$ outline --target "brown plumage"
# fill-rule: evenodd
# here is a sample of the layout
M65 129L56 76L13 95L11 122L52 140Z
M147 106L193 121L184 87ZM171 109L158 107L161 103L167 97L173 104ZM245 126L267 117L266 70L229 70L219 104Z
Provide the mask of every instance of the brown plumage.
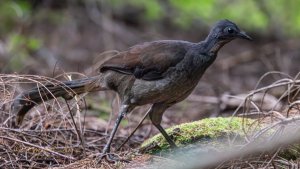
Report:
M131 47L128 51L122 52L116 56L109 60L103 63L103 64L100 68L100 72L104 72L107 70L113 70L122 73L132 75L139 79L148 80L153 80L162 79L166 71L172 67L176 66L184 57L189 47L189 42L164 40L162 41L148 42Z

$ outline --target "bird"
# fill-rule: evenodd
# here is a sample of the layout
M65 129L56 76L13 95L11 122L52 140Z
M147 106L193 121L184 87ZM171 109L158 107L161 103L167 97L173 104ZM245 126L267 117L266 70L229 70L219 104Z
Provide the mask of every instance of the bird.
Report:
M225 19L219 21L214 24L205 40L196 43L180 40L161 40L141 43L133 46L124 51L117 54L103 63L99 68L99 72L96 76L53 84L47 84L43 86L30 89L19 94L14 100L11 106L12 112L16 114L15 119L15 125L20 126L26 114L30 109L44 101L59 97L70 100L76 95L89 92L112 90L117 93L120 99L120 106L119 113L107 142L101 154L106 155L110 153L111 149L111 144L120 123L124 116L132 111L135 107L151 104L151 108L147 112L152 123L164 137L169 144L171 148L176 148L176 145L161 125L163 113L170 107L188 97L197 85L202 76L210 65L214 62L220 49L226 44L235 39L239 38L241 39L252 40L252 38L239 28L234 22Z

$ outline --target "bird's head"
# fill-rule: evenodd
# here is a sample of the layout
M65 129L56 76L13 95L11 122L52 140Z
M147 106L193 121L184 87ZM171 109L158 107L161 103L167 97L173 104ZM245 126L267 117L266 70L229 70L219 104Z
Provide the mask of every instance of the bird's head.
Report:
M225 20L221 20L217 22L211 30L209 36L211 38L218 39L216 40L223 41L230 41L236 38L239 38L248 40L252 40L253 39L244 32L245 31L240 30L236 24L226 19Z

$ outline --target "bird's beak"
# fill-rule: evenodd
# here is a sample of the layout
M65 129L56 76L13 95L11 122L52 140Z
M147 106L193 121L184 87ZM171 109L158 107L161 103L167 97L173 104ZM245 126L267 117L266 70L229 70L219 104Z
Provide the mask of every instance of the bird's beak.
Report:
M253 39L249 36L243 31L242 31L238 33L238 37L244 39L252 41Z

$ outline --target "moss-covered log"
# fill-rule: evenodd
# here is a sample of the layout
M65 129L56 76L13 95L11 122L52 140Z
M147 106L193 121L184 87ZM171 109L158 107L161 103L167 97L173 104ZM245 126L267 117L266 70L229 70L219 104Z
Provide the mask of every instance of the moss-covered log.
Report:
M250 124L253 124L254 120L242 118L235 117L231 118L225 118L220 117L216 118L209 118L194 122L181 124L170 128L166 130L168 134L175 142L177 146L182 147L192 144L198 147L211 147L218 148L229 145L229 140L236 139L242 140L246 133L248 133ZM154 154L160 152L168 152L169 146L165 139L161 134L158 134L153 137L147 140L142 144L140 148L141 152Z

